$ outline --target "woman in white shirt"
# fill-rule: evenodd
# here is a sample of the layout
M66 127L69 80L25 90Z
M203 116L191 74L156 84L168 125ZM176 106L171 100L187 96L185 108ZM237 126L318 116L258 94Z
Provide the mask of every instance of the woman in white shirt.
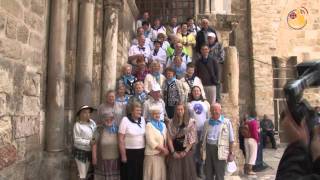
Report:
M142 108L141 103L133 102L128 109L128 113L127 117L124 117L121 122L119 128L119 145L121 160L121 165L120 174L122 180L143 180L143 166L145 143L145 128L146 124L144 119L142 116Z
M91 146L94 142L95 141L93 137L94 132L96 128L96 126L95 122L91 119L90 120L91 112L95 109L84 104L80 109L77 114L77 116L79 119L74 125L73 131L74 143L73 155L75 159L77 166L79 174L80 179L86 179L86 178L91 161L92 154L91 151Z
M198 86L194 86L191 90L191 96L189 99L188 107L191 118L195 119L197 128L198 142L200 137L201 137L203 128L205 122L210 116L210 104L202 97L202 93L200 87ZM197 143L195 154L195 158L197 173L198 177L202 177L203 162L200 157L200 143Z

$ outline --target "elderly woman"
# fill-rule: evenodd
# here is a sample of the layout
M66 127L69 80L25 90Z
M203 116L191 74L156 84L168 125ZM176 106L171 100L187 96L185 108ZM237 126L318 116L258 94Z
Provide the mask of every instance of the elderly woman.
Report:
M81 107L77 113L78 120L74 125L73 132L74 144L74 148L73 153L77 166L79 174L80 179L82 180L86 179L89 167L91 163L91 146L94 142L95 141L93 137L94 132L96 128L96 124L95 123L90 117L91 114L94 109L93 108L86 105L85 105Z
M144 81L144 88L147 93L149 93L150 92L153 85L157 83L158 85L159 83L160 87L164 84L163 83L165 80L166 79L165 76L160 73L160 68L161 70L160 63L156 61L153 61L151 64L151 71L149 75L148 73Z
M196 128L196 124L194 119L189 118L189 114L187 110L183 104L179 103L176 108L175 113L173 118L170 122L168 126L168 144L171 154L168 160L168 176L167 176L169 180L196 180L197 178L195 166L193 158L193 147L195 144L197 139Z
M166 172L165 157L169 152L166 145L167 131L166 127L163 121L160 120L160 107L156 106L152 106L150 109L151 118L148 121L146 128L146 145L144 163L144 169L143 180L166 180Z
M131 106L134 102L137 102L141 104L141 107L148 98L148 95L144 89L144 85L142 81L137 81L134 85L134 90L135 90L133 95L130 98L128 102L128 103L127 107Z
M101 119L103 119L103 124L99 126L95 132L95 136L96 142L92 148L92 161L93 165L96 165L95 174L95 180L120 180L120 164L119 160L118 139L118 127L115 123L113 114L111 112L102 115Z
M128 115L122 119L121 123L119 127L119 146L121 158L121 167L120 171L122 180L143 180L143 166L145 143L145 126L146 124L144 118L141 116L142 112L142 107L140 103L135 102L128 108Z
M106 99L105 103L100 104L98 108L98 125L99 123L100 125L102 120L100 118L102 114L111 113L113 113L114 114L115 122L118 126L123 117L125 116L126 110L123 105L122 103L118 102L115 101L116 97L116 92L113 90L109 90L106 94Z
M169 67L165 70L166 79L162 86L163 92L164 101L166 105L166 111L169 118L171 118L173 117L176 105L180 102L186 102L188 91L189 93L189 87L183 83L175 77L175 70Z
M126 94L131 95L133 94L134 90L133 85L137 80L137 78L133 75L132 74L132 66L129 64L125 64L124 66L123 64L122 71L122 75L119 80L119 83L123 83L125 85L126 89Z

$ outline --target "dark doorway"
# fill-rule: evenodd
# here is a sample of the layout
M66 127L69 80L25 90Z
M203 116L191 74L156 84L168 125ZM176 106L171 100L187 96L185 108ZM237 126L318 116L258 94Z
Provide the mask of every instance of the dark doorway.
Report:
M194 5L195 1L193 0L136 0L136 4L140 12L140 16L143 12L147 11L150 13L151 19L157 18L161 19L163 23L165 23L169 22L170 18L175 16L178 18L178 22L182 22L187 20L185 19L189 17L194 17Z

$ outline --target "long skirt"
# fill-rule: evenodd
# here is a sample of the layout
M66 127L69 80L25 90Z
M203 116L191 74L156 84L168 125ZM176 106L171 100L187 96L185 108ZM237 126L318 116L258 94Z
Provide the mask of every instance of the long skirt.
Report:
M184 158L180 159L174 159L172 155L171 154L168 158L167 180L196 180L197 178L194 160L193 157L193 153L191 150Z
M95 169L95 174L94 179L97 180L120 180L120 162L118 159L115 159L111 160L102 160L101 164L98 165L97 169Z
M126 163L121 163L120 172L121 180L142 180L143 178L143 170L144 152L144 148L142 149L126 149L127 161Z
M166 172L165 157L160 155L146 155L144 161L144 167L143 179L146 180L166 180Z

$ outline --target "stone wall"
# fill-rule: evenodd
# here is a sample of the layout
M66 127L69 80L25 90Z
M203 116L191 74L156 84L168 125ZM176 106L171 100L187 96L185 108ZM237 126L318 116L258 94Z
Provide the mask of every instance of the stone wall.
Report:
M48 0L26 0L22 1L14 0L1 0L0 3L0 179L12 179L16 180L23 179L35 179L39 172L39 168L42 152L43 145L41 135L43 128L45 102L44 98L46 73L46 50L47 28L47 14Z
M239 53L239 68L240 72L239 87L239 97L240 115L241 117L244 113L248 113L254 106L254 100L252 87L252 83L253 77L251 68L252 64L252 60L250 58L250 38L248 38L250 34L249 29L249 21L248 16L249 18L248 5L248 0L232 0L231 9L232 7L232 13L237 15L239 23L235 30L233 34L231 34L234 45L236 46Z
M274 56L280 57L285 59L291 56L296 56L299 63L300 61L311 59L320 58L320 34L319 30L320 22L320 12L318 8L320 6L320 2L311 0L295 1L290 1L282 0L278 1L272 0L267 0L262 3L258 0L251 0L249 6L251 10L251 19L252 45L254 76L254 87L255 107L259 115L260 114L264 114L273 115L273 91L271 57ZM300 30L295 30L289 27L287 23L287 16L290 11L300 7L304 7L308 10L307 25ZM319 90L312 90L307 93L307 95L313 97L314 104L320 104L319 99L314 96L319 97Z

